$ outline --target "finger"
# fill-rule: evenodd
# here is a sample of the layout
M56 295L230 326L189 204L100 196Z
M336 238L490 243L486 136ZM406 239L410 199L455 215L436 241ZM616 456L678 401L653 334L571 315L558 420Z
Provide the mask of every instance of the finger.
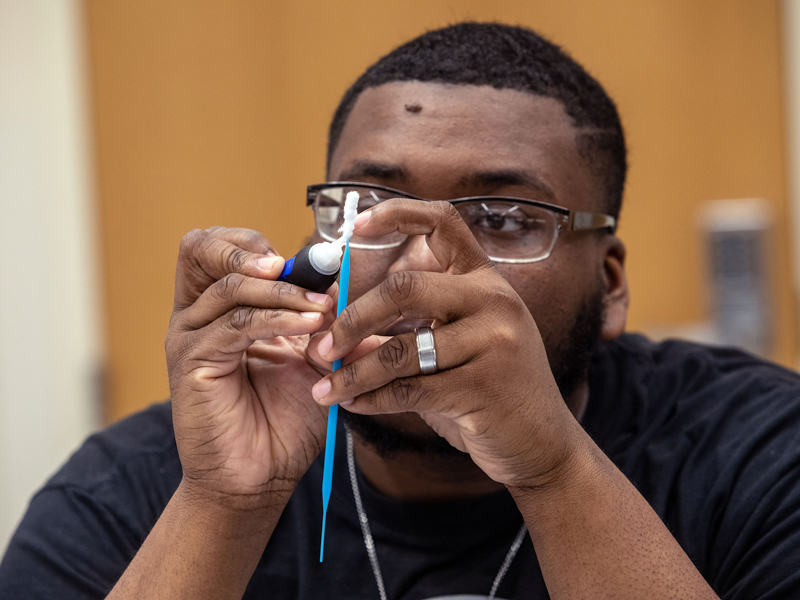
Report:
M278 253L262 235L253 229L213 227L207 230L193 232L188 236L193 243L187 245L193 251L186 254L191 266L202 267L203 272L217 280L229 272L241 272L255 276L266 276L274 279L283 267L279 268Z
M176 326L182 330L192 330L202 328L237 306L249 306L259 308L287 309L302 312L317 312L324 313L331 312L334 302L328 295L309 292L292 284L252 278L236 273L230 273L214 283L189 307L176 315Z
M325 293L331 297L335 304L338 299L339 287L338 281L334 281L334 283L327 289Z
M276 337L305 335L315 332L322 322L322 314L317 312L303 313L279 309L263 309L249 306L235 308L204 328L187 334L184 342L191 350L191 356L211 360L216 357L244 351L257 341L271 339Z
M279 254L270 243L262 234L255 230L244 228L229 228L218 226L214 226L205 230L205 231L241 248L250 252L266 255L277 255Z
M473 236L468 227L452 204L444 201L426 202L408 199L392 199L379 204L370 210L360 214L356 220L355 230L360 237L375 237L395 232L399 232L408 235L425 235L429 247L445 272L453 274L465 273L482 268L490 267L492 263Z
M315 400L321 404L331 405L350 400L368 392L381 388L396 379L412 377L420 374L420 365L415 332L410 332L390 338L387 342L345 365L339 370L326 376L315 385L312 391ZM469 325L462 321L455 324L434 329L434 346L436 350L436 364L440 371L457 367L473 359L480 349L466 340L464 334Z
M369 291L344 309L331 326L329 332L330 338L320 341L319 353L328 360L334 360L350 352L360 341L376 331L380 331L402 317L408 319L433 319L445 324L468 315L479 309L485 304L492 281L488 271L483 285L487 286L486 293L480 293L481 278L473 277L469 281L443 273L400 271L389 276L378 286Z
M341 359L344 365L354 361L377 348L382 344L391 339L391 336L384 336L372 335L363 340L356 348ZM319 332L312 336L306 350L306 356L308 361L326 373L332 372L332 362L321 357L318 351L318 346L323 334Z
M335 281L328 289L325 293L327 295L332 299L332 305L336 306L338 302L338 296L339 286L338 281ZM328 330L336 318L336 311L332 310L324 314L324 324L320 330Z
M285 261L275 253L264 238L252 230L213 228L207 231L195 230L187 234L183 239L180 246L176 275L174 310L181 310L192 304L209 286L229 273L238 273L247 276L274 280L280 275Z
M436 414L450 419L454 419L475 411L478 407L472 394L453 394L454 389L470 389L471 387L465 379L465 367L457 367L434 375L421 375L396 379L381 387L362 394L347 402L341 404L350 412L361 414L393 414L407 412L415 412L419 414Z

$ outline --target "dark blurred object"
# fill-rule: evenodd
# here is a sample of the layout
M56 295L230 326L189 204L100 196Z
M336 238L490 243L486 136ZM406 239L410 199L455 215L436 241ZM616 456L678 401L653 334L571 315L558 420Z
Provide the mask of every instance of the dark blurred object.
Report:
M736 346L763 356L769 356L773 348L771 307L769 288L770 246L769 239L773 220L771 207L766 200L758 199L714 200L702 207L702 227L709 258L712 317L719 343Z

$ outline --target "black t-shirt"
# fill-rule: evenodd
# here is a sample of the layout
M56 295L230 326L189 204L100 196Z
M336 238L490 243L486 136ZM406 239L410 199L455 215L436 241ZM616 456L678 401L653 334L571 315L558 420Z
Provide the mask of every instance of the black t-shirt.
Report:
M714 589L726 600L800 598L800 375L732 349L715 349L683 342L652 343L638 336L627 335L597 348L590 373L590 401L582 424L595 441L640 490ZM103 599L128 565L180 482L181 474L168 403L154 406L91 437L34 498L0 565L0 599ZM462 595L485 596L523 520L509 495L503 492L474 500L442 504L405 504L383 497L360 478L360 486L390 600ZM378 592L358 522L344 451L344 435L339 435L333 493L329 509L325 563L318 562L321 509L321 457L312 465L288 504L245 593L247 599L321 598L376 599ZM526 538L497 593L500 599L548 598L530 539Z

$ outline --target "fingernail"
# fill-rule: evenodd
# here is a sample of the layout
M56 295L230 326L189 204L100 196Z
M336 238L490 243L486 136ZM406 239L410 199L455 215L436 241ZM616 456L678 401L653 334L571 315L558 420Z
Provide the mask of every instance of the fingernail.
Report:
M307 292L306 295L307 299L315 304L324 305L329 297L328 295L317 293L311 292Z
M366 211L368 212L363 212L357 215L354 221L354 227L359 227L365 224L370 219L372 215L372 211Z
M314 399L318 401L323 399L330 393L331 389L331 381L327 379L323 379L318 382L312 387L312 395Z
M256 264L258 268L264 271L269 271L273 270L276 265L281 259L280 257L265 257L257 260Z
M323 338L319 343L318 347L318 351L322 357L326 357L330 352L332 348L332 335L329 331Z
M345 407L351 405L354 401L354 399L349 399L339 403L339 406L343 406Z
M301 311L300 316L308 320L313 321L317 321L321 317L321 313L317 312L302 312Z

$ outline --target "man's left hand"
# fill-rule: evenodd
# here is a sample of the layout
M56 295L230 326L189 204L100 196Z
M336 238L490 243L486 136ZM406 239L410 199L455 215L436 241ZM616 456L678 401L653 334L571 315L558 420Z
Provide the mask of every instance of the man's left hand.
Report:
M423 202L402 199L387 201L358 217L356 231L361 237L380 236L397 230L410 236L425 235L428 245L444 272L398 271L347 307L324 336L315 336L309 348L310 357L332 361L343 357L351 362L314 385L313 395L322 406L343 403L348 411L363 414L415 412L456 448L469 453L478 466L494 480L512 486L545 486L568 467L583 433L562 398L551 371L539 330L523 301L486 256L453 206L446 202ZM414 332L400 334L382 343L375 334L402 317L409 320L433 319L438 373L421 376Z

